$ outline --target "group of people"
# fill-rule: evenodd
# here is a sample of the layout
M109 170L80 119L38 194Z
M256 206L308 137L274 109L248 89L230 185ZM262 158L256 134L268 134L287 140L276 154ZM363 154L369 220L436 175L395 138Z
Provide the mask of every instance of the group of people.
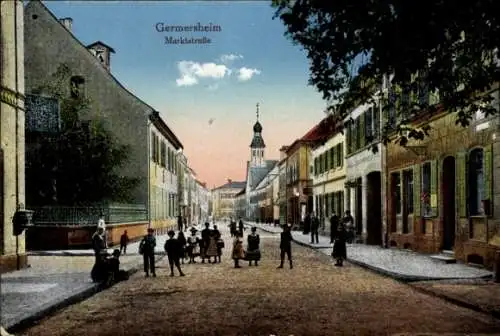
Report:
M190 229L191 234L187 239L181 229L176 238L173 229L168 232L169 239L165 242L164 249L167 255L170 268L170 276L174 276L174 266L178 271L180 276L184 276L181 266L187 259L189 263L197 263L196 258L201 258L201 263L221 263L224 242L216 224L210 230L210 225L207 221L200 237L195 226ZM129 239L126 230L120 240L120 249L115 249L110 257L107 252L107 244L104 227L98 226L96 233L92 236L92 243L96 259L94 267L91 274L94 281L110 283L127 279L127 273L119 269L119 258L122 252L126 254L126 249ZM231 219L229 226L232 238L234 237L232 253L235 268L241 268L240 260L248 261L250 266L257 266L261 259L260 240L256 227L252 227L251 232L247 237L247 246L245 250L243 241L244 225L240 218L238 228L236 222ZM331 242L333 246L332 257L337 260L335 266L342 266L346 256L346 244L349 240L347 226L352 224L352 217L347 210L341 221L334 213L330 218L331 230ZM156 277L155 257L156 239L154 235L154 229L148 229L147 235L143 237L139 245L139 253L143 255L144 272L146 277L152 276ZM284 225L280 238L280 264L277 268L283 268L286 256L291 270L293 267L291 244L293 240L290 225ZM311 233L311 243L318 242L319 221L314 213L306 215L304 233Z

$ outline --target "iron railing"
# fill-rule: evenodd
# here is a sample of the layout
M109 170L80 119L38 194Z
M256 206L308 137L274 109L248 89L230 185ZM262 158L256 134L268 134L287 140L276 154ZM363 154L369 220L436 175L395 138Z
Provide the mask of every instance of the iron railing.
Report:
M35 225L66 226L96 226L101 215L102 215L107 225L108 224L127 223L147 221L147 210L144 205L132 204L113 204L115 205L97 206L73 207L56 206L30 207L30 210L34 210L33 221Z

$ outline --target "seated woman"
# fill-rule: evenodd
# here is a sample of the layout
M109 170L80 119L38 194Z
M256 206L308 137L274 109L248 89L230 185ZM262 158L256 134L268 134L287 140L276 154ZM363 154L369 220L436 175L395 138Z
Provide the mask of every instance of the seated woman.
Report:
M250 236L248 234L247 241L247 251L246 258L249 262L249 266L251 266L253 261L255 262L255 266L258 266L258 260L259 262L261 257L260 246L260 238L258 234L256 232L256 227L252 227Z
M112 254L112 258L111 258L107 260L108 270L108 275L109 275L107 280L108 284L116 283L117 282L121 281L128 280L129 277L127 272L123 270L120 270L120 263L119 259L120 255L120 251L119 249L115 249Z

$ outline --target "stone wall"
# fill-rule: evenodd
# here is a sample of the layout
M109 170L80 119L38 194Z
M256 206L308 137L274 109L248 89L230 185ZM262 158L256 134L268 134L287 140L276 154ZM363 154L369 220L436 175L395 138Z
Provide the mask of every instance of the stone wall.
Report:
M16 268L19 261L19 267L25 267L27 260L25 253L25 234L20 235L16 238L13 234L13 228L12 219L18 207L25 204L24 162L25 158L25 147L24 126L25 122L24 105L24 78L23 5L22 1L2 0L0 4L0 72L0 137L1 141L0 156L0 181L2 185L0 199L0 267L2 271L8 271Z

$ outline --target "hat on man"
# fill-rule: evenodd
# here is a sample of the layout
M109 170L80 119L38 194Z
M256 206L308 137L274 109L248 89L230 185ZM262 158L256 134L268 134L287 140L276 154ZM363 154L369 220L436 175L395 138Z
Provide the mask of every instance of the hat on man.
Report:
M148 228L147 232L150 233L154 232L154 229L152 228Z
M198 230L194 227L193 227L189 230L192 232L197 232Z

